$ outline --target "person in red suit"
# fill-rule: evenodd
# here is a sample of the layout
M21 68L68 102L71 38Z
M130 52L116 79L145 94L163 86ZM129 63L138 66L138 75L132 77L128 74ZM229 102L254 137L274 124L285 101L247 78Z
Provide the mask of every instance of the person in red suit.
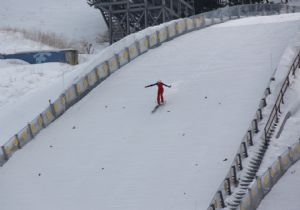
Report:
M171 85L168 85L164 84L160 79L159 81L153 84L145 86L145 88L152 87L152 86L156 86L158 87L157 98L157 104L160 105L164 103L164 99L163 95L164 91L164 87L162 86L165 86L169 88L171 88Z

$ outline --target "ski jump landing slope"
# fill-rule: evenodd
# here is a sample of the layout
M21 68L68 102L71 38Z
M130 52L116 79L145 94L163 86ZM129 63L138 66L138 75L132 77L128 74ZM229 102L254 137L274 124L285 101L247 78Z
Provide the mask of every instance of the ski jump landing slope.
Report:
M258 106L259 101L268 82L288 42L298 30L300 14L266 17L258 17L234 21L197 31L178 38L148 52L115 73L69 110L60 118L39 134L36 139L14 155L0 170L0 204L2 210L17 210L21 209L40 210L84 210L159 210L206 209L212 197L228 170L233 157L241 141ZM145 89L144 86L159 80L172 85L171 89L165 88L166 105L160 108L152 115L151 111L155 105L156 87Z

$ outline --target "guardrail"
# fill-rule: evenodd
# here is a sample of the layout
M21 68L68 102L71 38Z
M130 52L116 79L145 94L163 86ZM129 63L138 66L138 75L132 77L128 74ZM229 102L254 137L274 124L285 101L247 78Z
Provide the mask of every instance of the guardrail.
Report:
M91 68L91 71L70 87L64 92L53 102L49 101L49 107L40 114L6 142L0 149L0 165L5 164L13 154L24 146L34 138L41 130L45 128L64 113L70 107L77 102L95 87L120 68L147 51L188 32L201 29L208 26L224 22L230 20L244 17L260 15L268 15L300 11L300 7L290 7L286 5L276 4L271 5L261 4L255 4L253 5L243 5L224 8L213 11L200 14L192 17L169 22L159 26L148 28L137 34L133 34L115 43L109 47L110 53L107 59L103 58L98 64ZM243 171L243 160L248 157L248 147L253 146L253 136L259 131L258 122L263 119L262 110L266 105L266 98L271 89L267 88L257 111L245 136L242 141L228 174L211 202L209 209L219 209L225 207L224 200L226 196L231 194L233 187L237 185L239 172Z
M280 114L281 114L280 106L284 103L284 99L283 98L286 92L286 91L290 84L290 75L295 76L295 72L296 70L300 65L300 52L299 52L290 68L281 88L279 92L279 94L276 100L273 108L271 112L268 120L264 129L264 137L267 142L268 136L271 133L273 133L272 126L273 125L276 123L278 123L279 115Z
M254 181L251 185L241 203L239 207L240 210L255 210L266 195L277 182L294 163L300 160L300 142L293 145L283 152L271 165L261 176L257 176Z

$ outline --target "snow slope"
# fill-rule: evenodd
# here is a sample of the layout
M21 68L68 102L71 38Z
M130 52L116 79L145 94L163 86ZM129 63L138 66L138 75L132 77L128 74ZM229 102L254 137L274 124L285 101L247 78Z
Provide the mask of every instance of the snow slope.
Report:
M299 210L300 202L299 197L300 191L299 187L300 179L300 161L297 161L286 173L277 183L267 195L261 203L258 209L259 210L271 210L269 209L276 210Z
M14 155L0 170L0 189L1 207L6 210L31 209L89 210L100 209L112 210L117 209L131 210L176 209L206 209L215 191L227 172L230 163L256 109L263 91L289 40L298 30L300 14L293 14L296 19L278 23L278 20L291 15L274 16L273 22L261 24L265 17L256 17L257 23L249 26L248 19L241 20L237 26L223 25L211 27L185 35L152 50L133 61L115 73L69 110L59 119L38 135L36 139ZM154 114L149 113L155 104L155 89L144 89L145 85L156 81L161 78L165 83L171 83L173 88L164 90L167 103ZM270 67L270 52L272 52L273 68Z
M24 36L20 33L16 32L2 31L0 29L0 54L11 54L19 52L37 51L40 50L49 50L54 49L49 46L30 40L24 38ZM0 62L4 62L1 59Z

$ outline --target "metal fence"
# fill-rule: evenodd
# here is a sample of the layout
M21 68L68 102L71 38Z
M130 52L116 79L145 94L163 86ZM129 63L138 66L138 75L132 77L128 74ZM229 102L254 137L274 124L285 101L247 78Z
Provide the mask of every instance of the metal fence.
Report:
M278 123L279 118L279 114L281 114L281 108L280 110L281 104L285 103L284 102L284 96L288 87L289 87L290 83L290 77L295 76L296 69L299 67L300 61L300 52L299 52L290 68L290 69L287 75L279 92L279 94L276 100L273 108L270 115L268 120L264 129L264 137L266 141L268 139L268 135L272 132L272 125L275 125L273 124Z
M171 40L179 36L192 31L201 29L208 26L239 18L260 15L272 15L300 11L299 7L277 4L267 5L269 4L256 4L252 5L243 5L224 8L209 12L204 13L187 18L174 21L142 31L143 36L136 36L130 35L131 39L125 38L117 42L113 45L109 46L111 53L108 59L102 59L99 64L94 66L89 73L67 89L53 102L49 101L49 107L45 110L7 141L0 149L0 165L2 166L16 151L20 149L33 139L43 128L45 128L60 116L70 107L77 102L90 91L113 73L131 61L152 48L157 47L163 43ZM225 207L224 199L229 195L237 184L239 172L243 170L243 160L248 157L248 148L253 145L253 136L259 131L258 122L263 119L262 110L266 105L266 98L270 93L270 89L267 88L261 101L258 109L243 139L228 173L211 202L209 209L220 209ZM123 46L121 49L115 50L118 43Z

